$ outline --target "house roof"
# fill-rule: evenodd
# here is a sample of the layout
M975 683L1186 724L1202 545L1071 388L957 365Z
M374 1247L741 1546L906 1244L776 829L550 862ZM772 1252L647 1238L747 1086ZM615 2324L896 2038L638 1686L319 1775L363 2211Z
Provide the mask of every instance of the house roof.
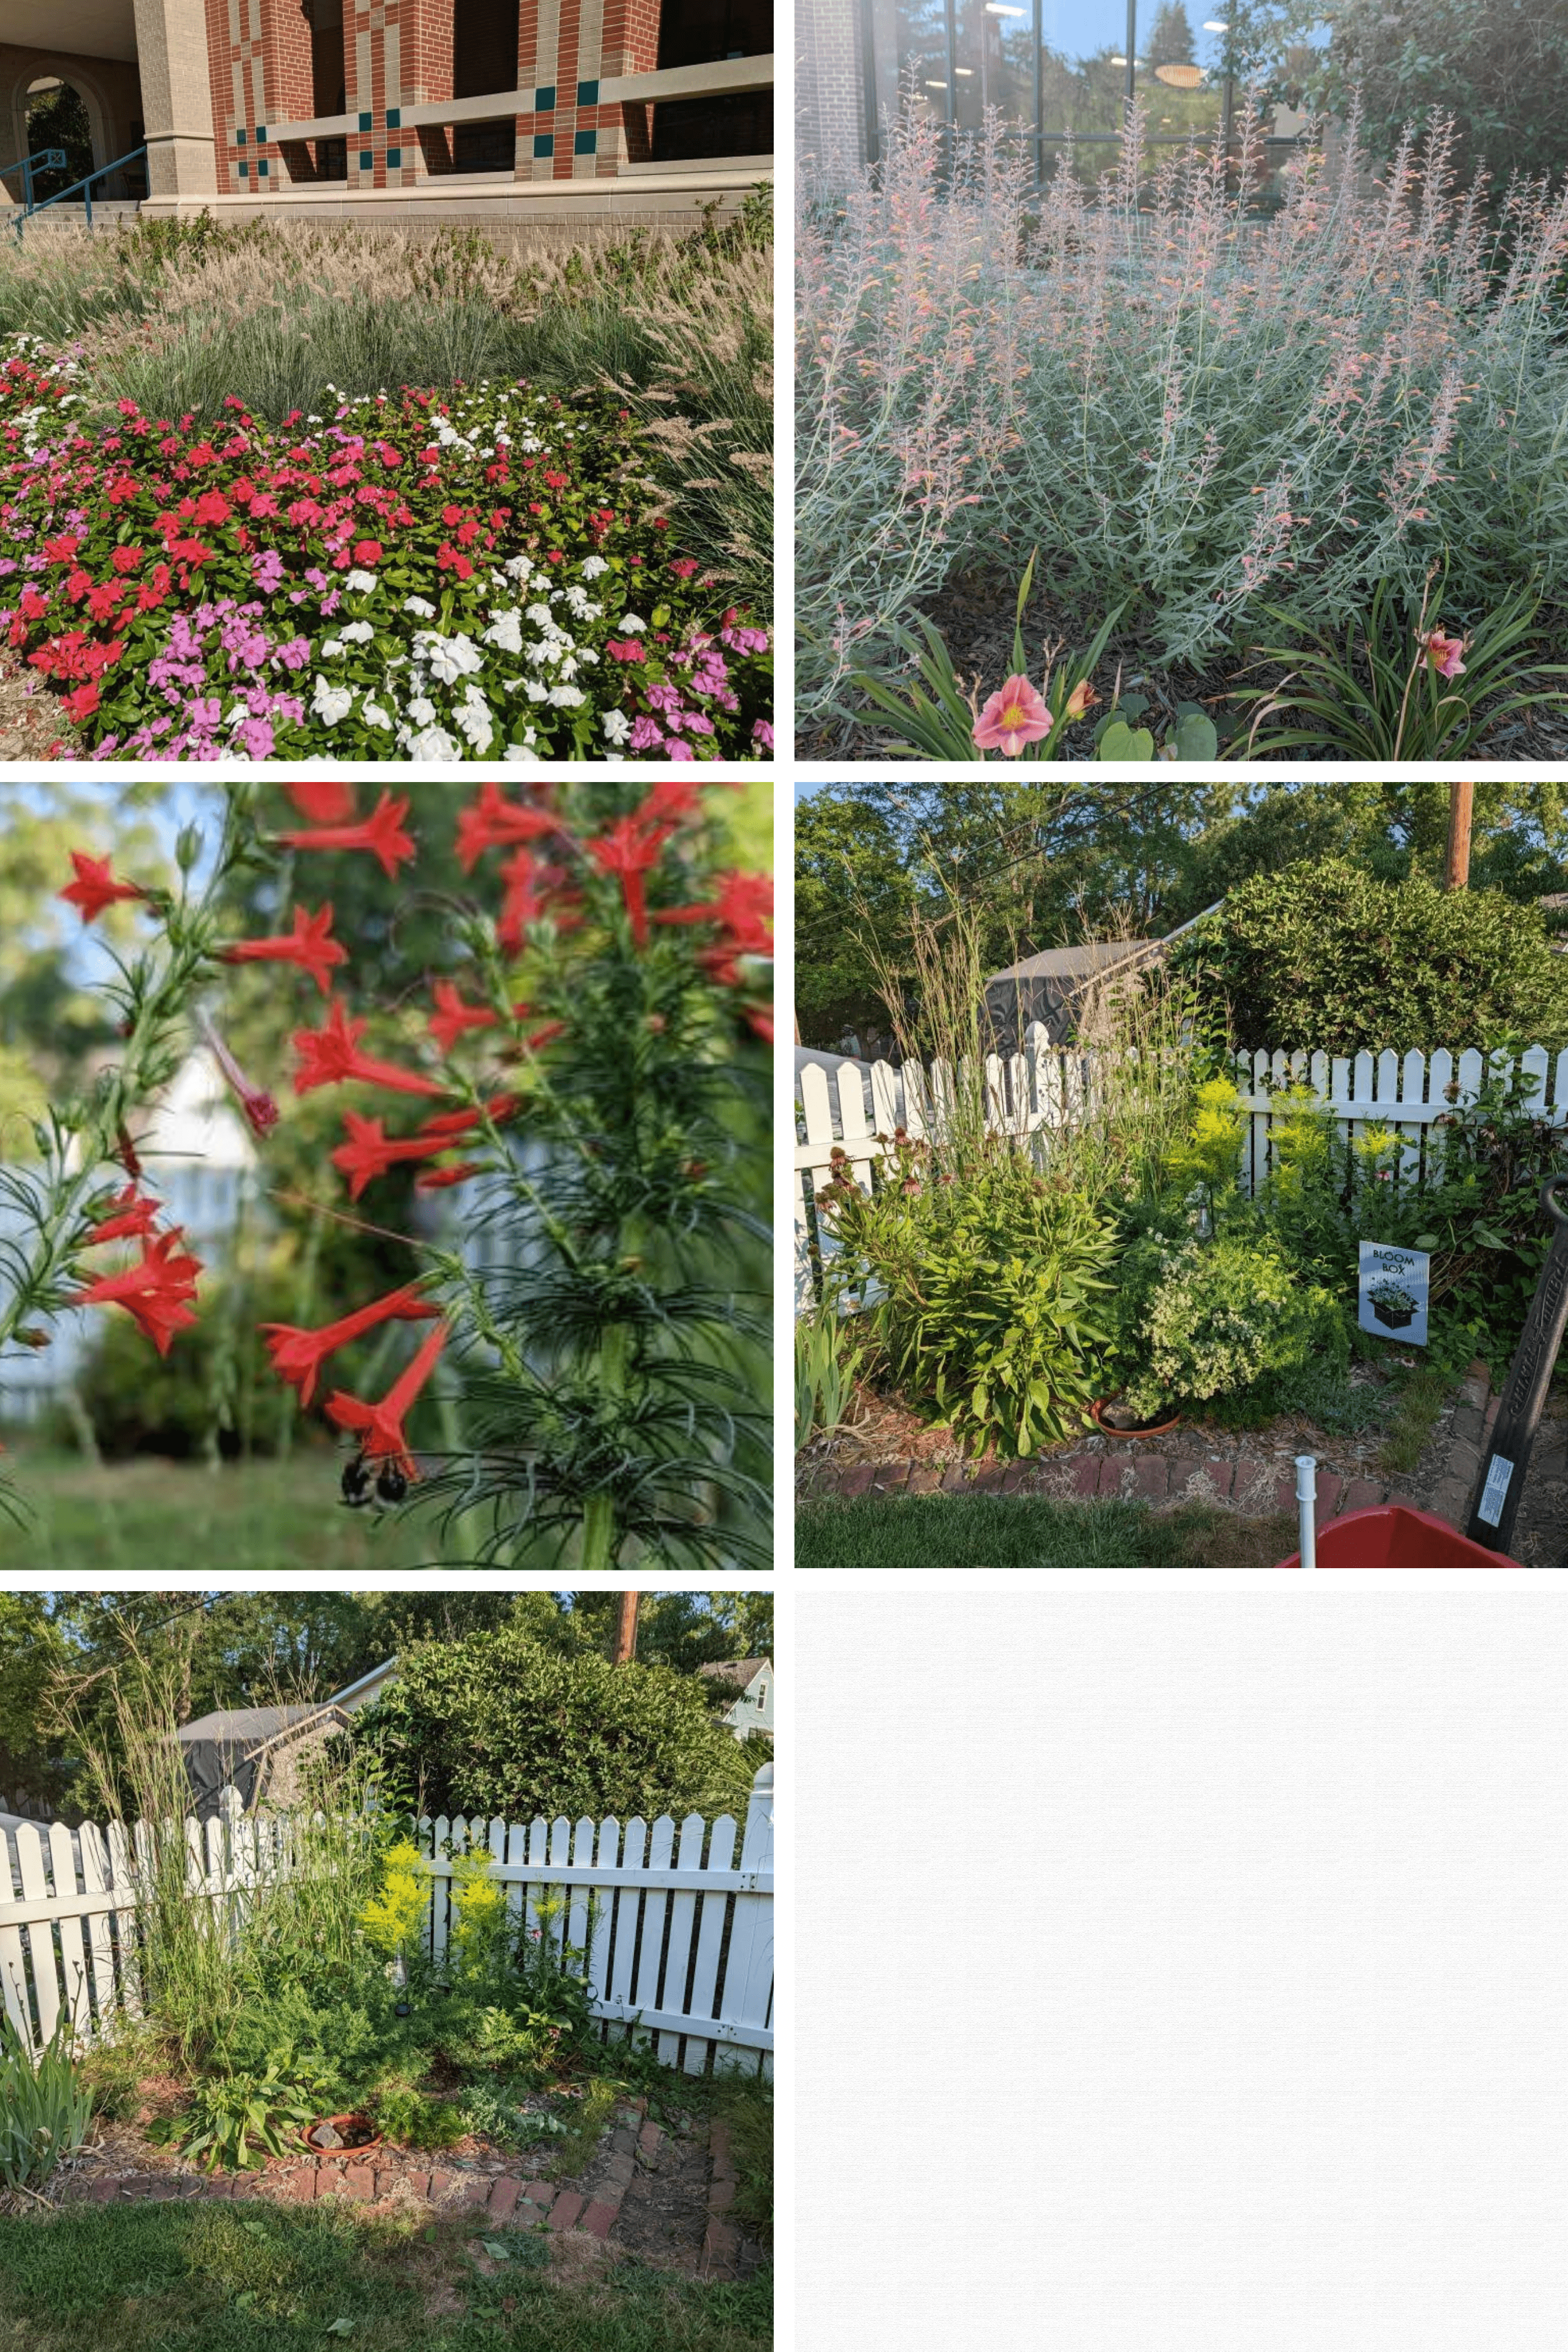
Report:
M762 1668L772 1666L769 1656L758 1656L746 1659L711 1662L699 1667L697 1672L702 1675L743 1688L748 1685Z
M1138 961L1157 950L1164 943L1156 940L1120 940L1113 941L1090 941L1040 951L996 972L988 985L1011 979L1054 979L1075 982L1083 982L1120 963Z
M179 1727L177 1737L186 1744L205 1740L235 1745L260 1746L285 1730L323 1713L329 1702L217 1710Z

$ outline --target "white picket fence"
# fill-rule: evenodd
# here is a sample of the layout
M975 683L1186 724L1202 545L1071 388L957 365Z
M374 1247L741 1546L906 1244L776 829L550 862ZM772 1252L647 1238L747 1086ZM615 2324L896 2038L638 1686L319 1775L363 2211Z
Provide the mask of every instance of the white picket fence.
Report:
M713 2067L771 2073L773 2040L773 1772L768 1765L756 1775L743 1826L732 1817L528 1823L427 1817L417 1828L432 1884L422 1946L439 1968L448 1947L455 1856L487 1852L519 1933L550 1933L589 1954L585 1971L607 2039L652 2035L663 2061L695 2074ZM0 1831L0 2000L25 2040L37 2048L64 2014L81 2041L112 2030L117 2015L138 2009L135 1859L140 1836L122 1826L20 1825ZM246 1816L231 1802L207 1822L186 1821L189 1897L238 1912L256 1879L287 1865L287 1817ZM547 1889L566 1895L552 1928L538 1907Z
M1236 1077L1248 1120L1241 1181L1249 1194L1262 1181L1270 1163L1273 1093L1295 1083L1308 1083L1348 1136L1372 1126L1389 1126L1399 1135L1401 1180L1420 1180L1432 1165L1433 1125L1445 1113L1477 1097L1487 1064L1479 1049L1336 1055L1312 1051L1238 1053ZM835 1246L820 1230L814 1195L829 1180L833 1145L841 1146L857 1182L871 1190L873 1168L890 1148L876 1139L902 1123L912 1136L940 1136L944 1106L955 1098L953 1073L943 1066L871 1066L869 1109L863 1074L849 1066L834 1074L809 1064L799 1071L794 1215L796 1311L807 1315L818 1296L820 1263ZM1050 1133L1091 1114L1097 1086L1096 1054L1051 1044L1040 1024L1030 1024L1018 1055L985 1058L984 1076L991 1129L996 1134L1040 1135L1048 1155ZM1534 1112L1568 1129L1568 1050L1554 1055L1537 1045L1518 1055ZM1515 1067L1514 1056L1494 1053L1490 1064L1500 1076Z

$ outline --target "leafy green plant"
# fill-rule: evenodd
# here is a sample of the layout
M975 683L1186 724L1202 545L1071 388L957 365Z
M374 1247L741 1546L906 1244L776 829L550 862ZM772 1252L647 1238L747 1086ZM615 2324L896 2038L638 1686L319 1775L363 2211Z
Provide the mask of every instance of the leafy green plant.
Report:
M874 1323L892 1370L905 1395L977 1451L993 1445L1026 1456L1076 1427L1097 1388L1096 1362L1110 1336L1101 1306L1113 1286L1105 1277L1117 1246L1110 1225L1088 1198L1052 1185L1008 1141L997 1139L985 1160L958 1178L939 1165L927 1141L894 1137L875 1192L868 1195L841 1173L816 1196L841 1251L828 1273L830 1290L873 1276L878 1291Z
M562 2117L566 2127L548 2168L551 2179L570 2180L580 2175L591 2159L613 2116L619 2094L613 2082L601 2077L590 2082L580 2103L574 2103Z
M847 1338L844 1318L836 1314L814 1314L797 1320L795 1332L796 1450L800 1449L817 1433L831 1434L847 1420L855 1394L855 1381L865 1354L862 1345Z
M546 2139L564 2137L568 2127L554 2112L522 2106L512 2086L486 2082L471 2085L462 2095L461 2108L468 2128L487 2137L503 2148L524 2149Z
M158 2120L149 2134L159 2143L174 2146L185 2158L211 2173L221 2169L246 2169L267 2156L282 2155L290 2134L313 2120L314 2107L274 2060L260 2073L198 2076L184 2107L174 2116Z
M452 2147L464 2137L471 2126L464 2107L455 2103L430 2098L405 2082L389 2084L377 2098L374 2119L385 2138L401 2146L436 2149Z
M1314 1353L1344 1362L1349 1346L1343 1314L1332 1293L1303 1282L1277 1253L1238 1234L1224 1234L1207 1243L1195 1240L1163 1255L1162 1265L1132 1349L1135 1368L1124 1391L1129 1406L1149 1420L1172 1400L1205 1403L1221 1398L1233 1403L1266 1374L1304 1365Z
M1415 614L1402 590L1387 579L1379 583L1364 614L1347 616L1339 639L1307 625L1276 605L1264 607L1269 620L1291 634L1288 643L1255 647L1256 660L1287 665L1287 675L1274 686L1238 688L1231 698L1254 709L1243 752L1249 759L1305 746L1325 756L1379 761L1463 758L1500 722L1530 709L1568 709L1568 696L1559 688L1526 690L1531 677L1568 677L1568 665L1543 665L1530 655L1539 639L1540 594L1529 585L1513 588L1461 637L1448 637L1438 625L1443 587L1433 594L1430 576ZM1276 713L1295 723L1269 729Z
M0 2011L0 2184L11 2190L37 2189L62 2157L72 2154L82 2145L93 2111L93 2093L71 2051L71 2027L64 2012L37 2056L31 2052L7 2011Z

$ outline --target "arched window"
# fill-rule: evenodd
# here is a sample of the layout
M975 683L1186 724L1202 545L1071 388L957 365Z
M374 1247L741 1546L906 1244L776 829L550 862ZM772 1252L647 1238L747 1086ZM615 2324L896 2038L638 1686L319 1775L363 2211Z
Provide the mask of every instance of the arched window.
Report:
M92 172L95 163L112 160L110 156L95 157L89 113L81 94L68 83L54 76L42 76L29 86L26 108L26 152L33 154L50 148L65 151L66 167L38 172L34 178L34 196L39 200L62 193Z

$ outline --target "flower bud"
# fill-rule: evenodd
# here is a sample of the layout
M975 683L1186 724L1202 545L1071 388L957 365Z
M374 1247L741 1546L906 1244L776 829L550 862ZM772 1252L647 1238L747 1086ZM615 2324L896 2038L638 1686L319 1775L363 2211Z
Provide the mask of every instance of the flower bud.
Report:
M177 836L175 845L175 860L182 874L188 876L194 868L200 858L204 844L204 836L201 827L193 823L183 827Z

